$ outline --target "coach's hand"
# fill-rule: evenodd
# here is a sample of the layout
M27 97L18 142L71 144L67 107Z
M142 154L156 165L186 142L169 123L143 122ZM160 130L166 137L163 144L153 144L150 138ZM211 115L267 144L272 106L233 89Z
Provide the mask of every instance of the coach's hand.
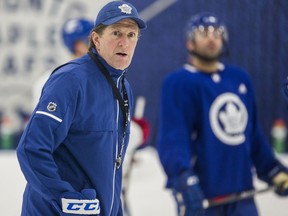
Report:
M273 183L276 187L276 191L275 191L278 195L283 196L288 196L288 172L284 171L280 171L279 173L274 176L276 177L273 177L272 181Z
M202 203L203 203L204 197L204 196L199 184L198 177L194 175L191 174L191 172L187 171L183 173L174 181L174 195L177 202L178 207L179 215L190 216L200 216L204 215L204 211Z
M81 215L96 215L100 214L100 206L99 201L96 197L96 191L93 189L84 189L80 192L67 192L62 195L61 202L61 209L59 206L56 202L52 202L52 204L61 216L65 216L72 215L76 216Z

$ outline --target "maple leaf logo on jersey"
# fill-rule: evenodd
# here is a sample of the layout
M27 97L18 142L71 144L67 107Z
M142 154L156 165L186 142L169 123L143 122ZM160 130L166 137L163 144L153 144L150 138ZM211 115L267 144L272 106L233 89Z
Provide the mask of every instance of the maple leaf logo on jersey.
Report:
M123 4L117 8L121 9L121 12L127 14L131 14L132 9L129 5L125 4Z
M210 122L212 131L215 135L223 144L232 145L238 145L243 143L246 138L245 134L245 130L247 126L248 119L248 115L247 110L245 105L238 95L231 93L227 92L220 95L214 100L210 108L209 115Z
M227 133L231 134L235 134L242 133L244 129L242 123L241 125L242 114L233 103L228 103L226 106L226 110L219 113L219 117L222 122L224 126L224 129Z

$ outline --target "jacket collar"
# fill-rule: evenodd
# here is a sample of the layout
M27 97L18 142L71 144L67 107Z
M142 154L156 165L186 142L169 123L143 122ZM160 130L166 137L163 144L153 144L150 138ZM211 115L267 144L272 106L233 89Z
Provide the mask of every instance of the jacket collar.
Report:
M116 69L107 63L98 53L95 48L92 48L92 51L105 67L109 72L112 77L115 78L119 77L120 76L126 72L127 70L127 68L123 70L119 69Z

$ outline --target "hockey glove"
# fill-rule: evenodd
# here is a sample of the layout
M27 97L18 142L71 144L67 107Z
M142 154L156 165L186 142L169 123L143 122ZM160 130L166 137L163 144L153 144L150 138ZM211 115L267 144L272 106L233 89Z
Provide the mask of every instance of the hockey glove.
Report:
M287 169L286 171L282 171L278 172L272 180L274 185L276 186L276 191L275 191L278 195L283 196L288 196L288 174Z
M100 206L99 201L96 197L96 191L93 189L84 189L80 192L82 193L76 192L67 192L63 194L63 198L61 198L62 209L60 209L58 205L54 202L53 205L57 210L60 214L62 216L75 215L96 215L100 214Z
M272 184L275 185L276 189L275 191L278 195L283 196L288 196L288 168L283 165L279 163L269 174L271 178Z
M204 211L202 203L203 203L204 197L204 196L200 187L198 177L194 175L191 174L191 172L187 171L183 173L175 180L174 185L174 189L173 193L175 197L177 203L178 209L178 215L189 216L200 216L204 215Z

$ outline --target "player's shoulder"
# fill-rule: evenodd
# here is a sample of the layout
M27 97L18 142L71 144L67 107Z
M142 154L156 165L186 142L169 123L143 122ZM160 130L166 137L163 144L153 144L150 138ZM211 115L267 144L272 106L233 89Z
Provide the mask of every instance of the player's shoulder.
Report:
M189 76L190 77L193 76L199 73L197 69L190 66L188 64L184 64L184 65L178 68L173 71L172 71L167 74L166 75L164 80L172 80L176 81L181 80L187 80Z
M229 76L234 78L232 79L236 79L244 81L246 80L246 81L250 82L251 78L251 76L247 70L240 66L233 64L225 64L225 67L223 71L226 76Z
M248 75L248 71L244 69L244 68L234 64L223 64L224 66L224 70L229 72L230 73L238 74L240 75L244 75L242 76Z

